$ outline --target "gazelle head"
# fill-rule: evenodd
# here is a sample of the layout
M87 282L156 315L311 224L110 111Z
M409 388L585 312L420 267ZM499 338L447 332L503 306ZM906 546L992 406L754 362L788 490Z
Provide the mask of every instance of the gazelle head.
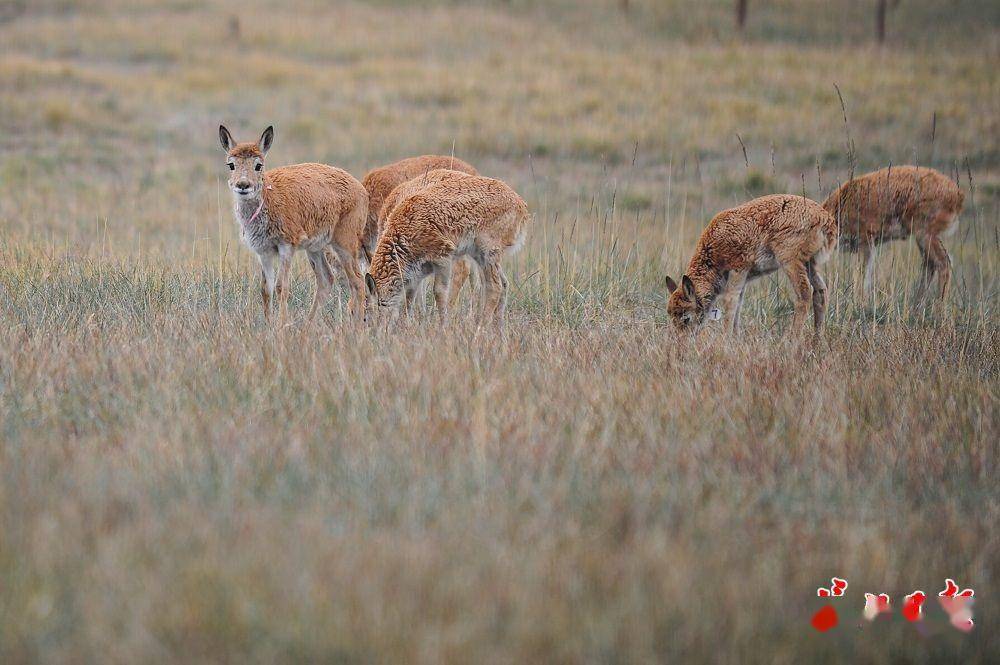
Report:
M721 290L721 285L716 285L711 293L706 296L702 297L697 294L694 283L689 276L685 274L679 287L670 276L666 276L665 281L670 294L667 306L667 312L676 328L682 332L694 333L701 329L708 321L717 319L721 317L721 311L714 306L715 297ZM723 285L728 278L728 271L721 276L721 281Z
M703 326L706 318L706 309L701 299L697 296L693 282L688 275L683 275L680 288L671 277L666 276L665 281L670 294L667 306L667 312L676 328L683 332L695 332Z
M365 275L365 281L370 303L382 311L389 310L397 312L404 298L404 276L402 266L395 261L393 256L388 256L376 252L369 270Z
M239 198L250 198L258 196L262 190L264 179L264 158L272 143L274 130L272 126L266 128L257 142L237 143L224 125L219 126L219 137L223 148L227 154L227 166L230 171L228 183L235 195Z

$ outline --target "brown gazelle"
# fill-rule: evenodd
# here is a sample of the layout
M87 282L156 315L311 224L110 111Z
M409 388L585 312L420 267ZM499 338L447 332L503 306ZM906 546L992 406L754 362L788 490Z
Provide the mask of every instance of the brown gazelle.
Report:
M680 286L667 276L666 283L671 293L667 307L669 315L678 329L695 332L708 320L725 319L735 332L738 328L744 291L748 282L781 269L789 278L796 298L792 329L799 330L804 326L811 305L817 334L822 328L827 304L826 286L819 269L836 247L838 234L836 220L817 203L800 196L771 194L717 214L702 233Z
M401 202L431 184L449 180L456 180L472 176L464 172L447 169L435 169L405 182L394 188L384 200L379 215L380 219L379 228L384 229L387 218ZM473 259L469 256L457 259L453 262L449 287L449 309L453 307L462 286L469 276ZM417 293L417 289L405 290L404 312L408 312Z
M905 239L913 234L922 256L922 272L917 291L918 300L924 297L927 287L937 277L940 297L945 297L951 274L951 259L940 238L950 235L957 226L957 218L962 208L964 196L956 183L943 174L933 169L913 166L901 166L882 169L848 181L831 194L823 206L839 221L842 247L851 251L861 251L865 265L863 285L865 293L871 290L875 246L885 241Z
M389 211L384 204L396 188L407 182L425 176L430 170L445 169L478 176L477 170L466 162L453 156L435 155L423 155L417 157L407 158L372 170L364 176L362 182L369 194L369 212L365 230L363 248L369 265ZM457 261L453 268L451 288L451 302L455 300L470 271L469 261ZM407 190L413 193L413 185Z
M502 324L508 284L501 265L502 258L517 249L523 241L529 219L528 209L523 199L506 184L496 179L435 171L428 174L428 183L397 203L388 216L377 246L366 281L369 293L380 307L398 309L405 297L409 298L424 278L431 275L435 276L434 295L442 320L448 316L450 278L454 261L468 255L480 266L483 276L483 318L493 317Z
M234 210L243 241L258 257L261 267L261 294L266 318L270 318L273 298L276 292L280 316L284 319L287 313L288 283L292 257L298 249L307 253L318 283L309 316L311 320L331 291L334 279L333 267L327 252L335 254L352 292L350 308L359 319L364 317L365 291L358 263L362 235L368 212L368 195L361 183L344 170L322 164L306 163L265 170L263 161L273 141L273 127L268 127L257 142L236 143L227 129L220 125L219 134L230 171L229 184L234 196Z

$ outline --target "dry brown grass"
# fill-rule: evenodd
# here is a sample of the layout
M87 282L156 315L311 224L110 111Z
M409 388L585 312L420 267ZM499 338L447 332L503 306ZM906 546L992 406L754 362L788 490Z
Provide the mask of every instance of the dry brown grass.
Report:
M986 660L997 651L998 457L998 280L1000 193L996 9L988 2L905 2L893 16L890 47L877 51L854 18L854 3L776 2L752 12L747 40L730 38L728 3L634 1L631 17L621 17L612 2L366 4L139 2L40 2L0 28L0 650L1 662L757 662ZM394 335L344 322L343 295L316 330L301 323L313 285L298 265L291 328L274 332L261 323L251 256L238 245L215 132L221 120L248 137L273 121L278 134L268 162L329 161L355 173L409 154L452 151L516 187L536 213L534 233L510 267L513 287L506 339L478 329L463 315L441 332L418 320ZM786 190L820 199L850 171L844 122L834 83L844 92L858 170L915 160L960 175L967 204L958 233L946 242L956 262L953 293L942 308L916 311L910 297L919 262L912 242L883 248L873 295L855 299L856 257L831 261L831 310L827 343L817 347L783 338L791 307L779 278L750 290L744 338L679 343L664 323L662 275L682 268L704 223L719 209L766 191ZM977 589L976 629L969 637L943 628L926 640L902 620L856 632L864 591L936 591L946 575ZM808 626L817 587L835 573L851 580L840 635L818 636ZM239 44L226 41L229 15L248 3Z

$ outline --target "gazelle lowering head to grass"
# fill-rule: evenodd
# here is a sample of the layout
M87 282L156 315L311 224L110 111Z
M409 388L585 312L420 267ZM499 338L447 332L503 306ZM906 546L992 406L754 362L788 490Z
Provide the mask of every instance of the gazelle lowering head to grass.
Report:
M389 216L400 203L429 185L446 181L457 180L470 177L468 173L449 169L436 169L422 174L395 187L384 200L379 215L379 228L384 229ZM449 309L454 306L461 288L469 276L472 264L475 260L470 256L458 257L452 264L452 269L449 287ZM418 289L405 290L404 312L409 312L415 298L418 294Z
M335 254L352 292L350 307L357 317L364 318L365 292L358 262L362 234L368 213L368 195L361 183L343 169L315 163L296 164L266 171L263 162L273 140L273 127L268 127L257 142L237 143L226 128L220 125L219 139L227 155L227 165L230 170L229 184L234 196L234 210L244 243L257 254L261 267L261 294L266 318L270 319L273 296L277 293L280 315L283 320L287 313L288 283L292 257L298 249L307 253L318 283L309 316L311 320L332 289L334 274L327 250Z
M482 269L484 286L483 317L493 317L502 324L508 284L501 265L503 256L516 250L523 241L529 217L527 206L521 197L502 181L478 176L432 172L426 185L399 201L389 214L366 277L368 292L382 308L399 308L405 298L409 299L421 281L429 275L435 275L434 294L442 321L448 316L450 278L454 261L462 256L470 256Z
M402 197L396 195L391 206L386 206L391 194L400 186L410 181L427 182L425 177L430 171L442 169L478 176L477 170L466 162L453 156L435 155L425 155L405 159L371 170L364 178L362 182L369 194L369 212L364 235L363 249L369 265L389 212ZM452 305L470 273L469 259L454 263L450 290ZM417 184L412 184L406 191L413 194Z
M781 269L789 278L796 298L793 328L799 331L804 326L811 305L817 333L823 328L827 300L826 286L819 269L836 247L838 234L836 222L817 202L795 195L772 195L759 198L716 215L700 236L695 251L679 286L668 276L665 281L671 293L666 309L678 330L695 332L709 320L724 318L734 332L738 329L744 290L748 282Z
M913 234L922 256L922 274L917 287L917 299L922 300L935 276L938 282L938 293L942 298L946 295L951 273L951 259L940 238L952 234L957 226L957 217L962 208L964 196L956 183L943 174L933 169L913 166L901 166L882 169L848 181L831 194L823 205L839 222L841 234L841 246L850 251L861 251L865 265L863 286L866 293L871 290L874 246L890 240L905 239Z

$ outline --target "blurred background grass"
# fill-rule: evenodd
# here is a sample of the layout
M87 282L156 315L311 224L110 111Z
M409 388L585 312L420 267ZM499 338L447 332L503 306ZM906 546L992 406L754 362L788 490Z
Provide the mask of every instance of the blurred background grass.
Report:
M751 0L745 33L736 34L731 2L617 0L473 2L0 1L0 534L0 657L4 662L481 661L487 662L742 661L982 659L996 651L997 455L997 260L1000 253L1000 5L984 0L903 0L889 15L886 45L874 41L874 2ZM221 121L247 140L273 122L277 135L268 165L322 160L355 173L408 155L453 152L518 189L536 214L529 242L512 263L511 337L502 341L462 320L440 335L421 335L418 322L394 336L342 324L343 293L320 330L266 331L259 320L254 260L238 241L216 128ZM855 298L857 257L834 257L829 347L812 353L780 338L790 307L781 278L765 280L748 293L746 338L678 345L664 326L662 274L680 274L705 223L719 210L764 193L788 191L821 199L846 177L891 163L929 164L958 179L967 197L960 228L949 241L956 277L947 307L914 312L909 298L920 260L912 242L882 247L873 295ZM978 590L977 629L968 638L942 630L923 640L900 621L853 634L863 591L933 591L946 575ZM816 588L833 574L850 578L842 636L816 636L807 625ZM300 317L313 286L299 264L294 300Z

